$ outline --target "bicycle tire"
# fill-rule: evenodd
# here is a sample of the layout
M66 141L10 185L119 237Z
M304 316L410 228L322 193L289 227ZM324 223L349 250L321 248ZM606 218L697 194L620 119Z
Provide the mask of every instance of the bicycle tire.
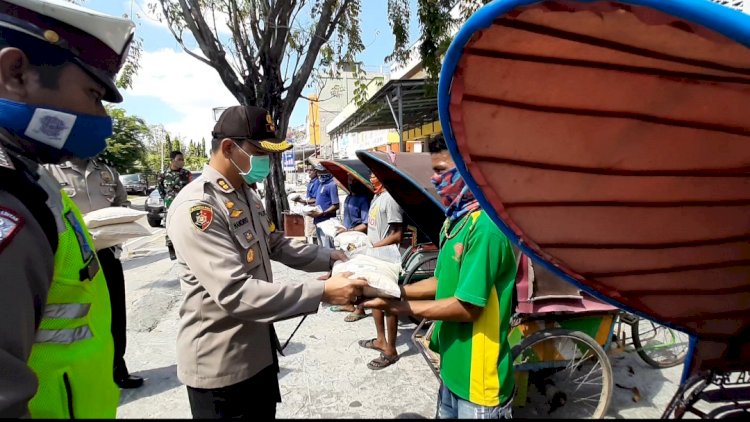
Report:
M606 353L603 349L595 340L585 333L577 331L561 328L555 328L538 331L523 339L520 344L514 347L511 352L515 367L518 358L525 349L532 347L539 343L552 339L559 339L566 338L575 340L586 344L594 353L601 365L602 369L602 389L599 401L596 408L590 418L597 419L603 418L609 408L612 399L614 386L614 376L610 361ZM554 415L550 417L556 418L560 415Z
M631 327L631 335L633 343L637 353L641 359L649 365L657 369L661 369L673 367L683 363L687 354L687 347L682 351L674 356L674 358L661 361L658 361L648 353L649 348L645 346L641 340L640 329L640 325L641 321L647 321L656 326L672 331L677 331L653 322L636 317L634 321L630 323ZM660 328L655 327L655 330Z
M433 256L426 256L418 260L416 265L415 265L407 272L403 278L402 285L407 285L413 283L412 279L419 269L426 263L435 260L433 261L437 262L437 255ZM408 318L412 323L419 324L422 319L409 314Z

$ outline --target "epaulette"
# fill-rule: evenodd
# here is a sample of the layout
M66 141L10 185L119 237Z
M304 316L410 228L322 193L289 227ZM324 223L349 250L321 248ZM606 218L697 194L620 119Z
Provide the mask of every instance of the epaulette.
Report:
M15 167L13 163L4 148L0 144L0 168L10 169L11 170L15 170Z
M113 167L114 169L114 164L109 160L101 156L97 156L99 157L96 157L96 160L110 167Z

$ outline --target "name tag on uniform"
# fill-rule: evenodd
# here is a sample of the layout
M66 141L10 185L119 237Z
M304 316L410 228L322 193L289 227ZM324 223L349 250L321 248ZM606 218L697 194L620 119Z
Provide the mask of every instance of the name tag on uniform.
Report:
M245 217L233 223L232 224L233 229L236 229L248 223L249 221L247 217Z

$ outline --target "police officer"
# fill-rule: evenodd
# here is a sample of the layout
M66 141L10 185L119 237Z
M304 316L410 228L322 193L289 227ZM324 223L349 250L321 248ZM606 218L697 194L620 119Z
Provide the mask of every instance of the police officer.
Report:
M344 304L353 302L363 292L363 280L349 280L343 275L323 281L273 283L271 258L291 267L308 271L326 271L334 260L346 258L342 252L288 240L270 221L258 195L248 185L265 179L269 172L269 153L279 153L291 147L286 141L276 140L275 127L268 112L258 107L234 106L224 111L213 130L212 155L199 180L188 185L177 195L168 213L167 231L174 244L184 296L180 314L181 320L177 341L178 378L186 385L193 416L197 418L244 417L273 418L280 398L277 357L278 341L273 330L272 322L318 311L321 302Z
M0 270L0 417L114 418L120 393L112 378L113 344L110 328L110 308L106 284L89 235L77 207L39 163L60 163L68 157L91 157L103 150L113 126L101 101L120 102L122 98L114 84L117 73L126 57L135 26L130 20L108 16L59 1L41 0L0 0Z
M170 163L169 168L159 175L157 184L157 188L164 202L167 211L172 202L181 189L189 183L192 179L192 173L184 168L184 157L181 151L172 151L170 154ZM168 235L166 235L166 244L168 248L171 261L176 259L174 248Z
M100 157L93 159L72 158L59 165L45 165L45 167L57 180L65 193L74 201L82 214L112 206L130 207L126 191L119 177L117 170L108 162ZM126 346L126 308L124 272L119 258L121 246L114 246L109 248L98 250L97 255L107 283L112 311L112 320L111 329L114 341L114 357L113 372L115 383L122 388L137 388L143 384L143 378L129 374L124 358Z

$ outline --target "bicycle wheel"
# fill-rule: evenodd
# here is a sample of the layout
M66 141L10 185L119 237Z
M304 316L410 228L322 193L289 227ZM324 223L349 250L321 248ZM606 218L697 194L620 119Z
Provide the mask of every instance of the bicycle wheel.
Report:
M437 262L437 255L432 254L418 259L414 265L407 271L403 278L402 285L407 285L433 276ZM411 322L418 324L421 322L421 318L410 315L408 317Z
M512 351L515 371L529 374L525 402L519 403L522 395L517 395L514 405L514 417L525 418L602 418L608 409L612 397L613 387L613 375L610 361L601 346L586 333L559 328L539 331L524 339Z
M683 363L687 354L689 339L688 335L679 331L672 329L642 318L638 318L631 323L631 334L634 346L638 354L646 363L655 368L669 368Z
M433 276L437 262L437 255L433 254L428 254L430 255L415 259L416 264L408 264L410 268L408 268L402 280L401 284L404 285L410 284Z

